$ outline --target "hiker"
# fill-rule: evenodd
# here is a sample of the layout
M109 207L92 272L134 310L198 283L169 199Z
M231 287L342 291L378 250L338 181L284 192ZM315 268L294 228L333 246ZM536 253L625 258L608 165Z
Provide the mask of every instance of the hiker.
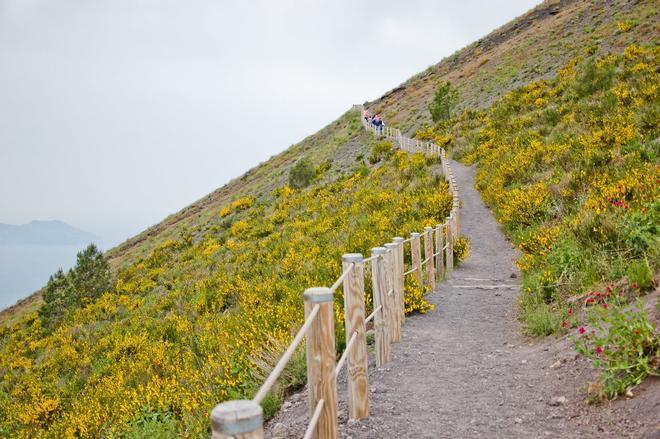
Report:
M363 112L363 116L364 120L368 123L370 123L371 116L368 110L368 109L365 108Z
M384 123L380 116L377 113L372 119L372 124L377 128L378 132L382 134Z

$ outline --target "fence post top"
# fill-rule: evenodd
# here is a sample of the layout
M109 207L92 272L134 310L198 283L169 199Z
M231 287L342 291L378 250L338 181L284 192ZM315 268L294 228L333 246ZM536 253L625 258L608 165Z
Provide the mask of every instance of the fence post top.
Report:
M441 224L436 224L436 228L440 229L440 227L441 229L443 225Z
M425 231L429 231L433 230L433 227L429 226L425 226L424 229Z
M333 301L333 293L330 288L324 287L312 287L305 290L303 294L303 300L307 302L320 303L329 302Z
M384 254L387 253L387 248L383 247L375 247L371 249L372 253L372 255Z
M393 242L399 244L406 240L402 237L394 237L392 240Z
M416 232L412 232L411 235L411 237L416 238L420 236L420 233Z
M342 255L342 261L345 262L362 262L364 258L362 254L360 253L349 253Z
M398 247L398 244L396 243L387 243L383 246L387 249L394 249Z
M217 405L212 409L211 416L212 429L215 438L215 433L219 433L225 435L235 435L252 432L262 426L263 422L263 411L261 405L251 400L235 400L223 402Z

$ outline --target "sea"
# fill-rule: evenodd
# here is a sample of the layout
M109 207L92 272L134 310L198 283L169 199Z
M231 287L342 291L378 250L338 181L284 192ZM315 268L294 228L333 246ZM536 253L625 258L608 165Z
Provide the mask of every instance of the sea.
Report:
M19 300L25 298L46 285L50 275L60 268L67 270L75 264L77 253L86 247L85 243L75 245L0 245L0 310L15 304Z

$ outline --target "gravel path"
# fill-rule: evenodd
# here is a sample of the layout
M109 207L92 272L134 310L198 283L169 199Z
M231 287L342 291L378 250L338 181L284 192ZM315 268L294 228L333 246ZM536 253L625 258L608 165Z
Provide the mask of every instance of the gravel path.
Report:
M339 381L341 437L357 438L511 438L560 437L564 438L605 437L658 437L659 389L657 380L642 388L640 396L603 407L586 405L578 389L592 377L588 365L574 354L569 339L550 339L533 341L522 336L515 313L519 284L514 262L517 252L505 238L491 212L485 207L473 186L474 169L454 162L453 167L463 202L461 219L462 233L470 237L472 245L471 256L428 299L437 306L434 312L408 318L403 329L403 340L392 347L393 361L379 369L370 361L370 418L358 422L346 420L345 383L342 376ZM308 419L304 392L291 398L270 425L271 437L301 437Z

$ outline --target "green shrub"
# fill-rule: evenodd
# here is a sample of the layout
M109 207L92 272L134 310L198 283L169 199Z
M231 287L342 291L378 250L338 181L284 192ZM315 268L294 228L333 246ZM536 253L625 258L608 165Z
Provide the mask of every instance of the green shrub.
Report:
M638 299L634 308L628 308L626 302L621 299L615 299L607 303L593 307L589 315L589 321L594 331L580 327L574 340L577 351L591 360L594 368L600 370L599 380L589 389L592 396L599 398L613 398L619 395L625 395L642 382L647 375L660 375L660 342L656 326L649 321L640 299Z
M65 274L61 269L51 276L45 288L43 295L44 304L39 308L39 314L45 327L51 328L58 323L68 310L77 308L99 297L112 289L113 285L109 264L102 252L94 244L90 244L84 250L78 253L75 266Z
M391 157L394 151L394 148L391 141L384 141L376 143L372 148L371 153L369 159L370 163L374 164L382 160L385 160Z
M453 256L454 266L458 265L469 257L470 249L470 241L468 237L464 236L460 236L454 243L453 248Z
M131 424L129 429L122 437L129 439L140 439L159 438L166 439L178 437L176 423L170 413L160 413L156 412L143 415Z
M310 185L316 176L316 170L310 161L306 158L302 158L292 168L289 175L289 184L292 188L301 189Z
M562 324L565 318L561 312L553 311L550 305L544 303L540 303L533 306L526 307L523 311L522 318L525 324L525 332L531 336L546 336L557 332L562 328Z
M615 67L612 63L598 62L593 56L583 62L578 71L572 84L572 88L577 98L582 98L598 91L604 90L610 87L614 79Z
M629 264L626 273L629 284L640 289L646 289L651 287L653 280L653 273L646 260L636 260Z
M447 81L441 84L436 91L433 99L428 108L433 121L437 123L448 120L451 116L458 102L459 97L456 89L452 87L451 83Z

